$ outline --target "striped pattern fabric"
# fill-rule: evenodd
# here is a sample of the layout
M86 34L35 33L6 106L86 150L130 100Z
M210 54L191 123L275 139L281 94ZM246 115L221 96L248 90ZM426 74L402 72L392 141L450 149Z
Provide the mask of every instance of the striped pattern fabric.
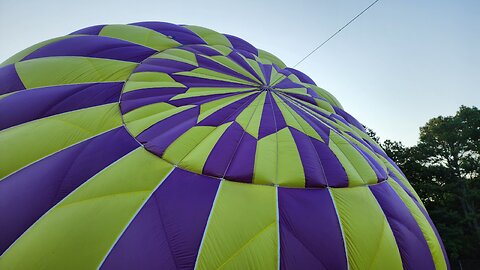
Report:
M126 25L98 25L37 44L16 54L0 64L0 269L448 269L448 261L441 240L420 199L398 167L366 133L363 125L345 111L333 95L318 86L306 75L285 65L281 60L237 37L197 26L177 25L161 22L143 22Z

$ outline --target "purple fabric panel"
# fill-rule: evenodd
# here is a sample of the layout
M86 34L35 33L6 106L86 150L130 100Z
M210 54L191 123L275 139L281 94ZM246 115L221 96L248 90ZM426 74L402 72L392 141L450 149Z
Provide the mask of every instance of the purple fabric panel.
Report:
M176 95L177 94L162 93L164 94L153 97L147 97L139 99L132 100L122 101L121 106L121 110L122 114L125 114L137 108L157 103L165 102Z
M243 50L239 49L241 50L237 50L240 54L249 59L257 61L256 58L258 56L250 52Z
M153 30L167 36L171 37L175 40L182 44L205 44L205 42L192 31L182 26L164 22L139 22L131 24L132 25L139 26Z
M120 127L63 150L28 166L0 181L0 212L2 216L0 220L0 227L3 231L0 235L0 255L10 245L28 228L47 211L79 186L106 167L139 146L123 127Z
M306 87L302 85L294 82L289 79L290 78L285 78L275 85L276 88L303 88Z
M228 120L234 120L243 110L247 106L254 100L254 96L247 96L226 106L222 108L217 110L213 113L198 123L198 125L209 126L218 126L224 123Z
M291 81L288 78L284 77L279 77L281 78L276 78L276 80L270 83L273 85L275 86L273 87L285 88L285 86L279 85L281 86L277 86L281 83L285 81Z
M332 107L334 108L336 113L345 119L346 121L360 129L361 131L365 131L365 129L361 123L352 116L343 110L335 106Z
M189 129L195 125L199 114L199 107L194 107L169 117L153 125L138 135L137 138L141 143L145 145L146 149L161 157L163 153L170 144Z
M23 84L16 71L14 64L12 64L0 68L0 83L1 81L2 85L0 88L0 95L25 89L25 87Z
M325 175L327 179L327 182L330 187L348 187L348 178L345 170L338 159L332 151L328 146L328 145L324 143L317 140L312 139L311 141L313 144L317 152L321 162Z
M270 85L272 77L271 79L271 77L272 65L263 64L263 66L264 76L266 81L266 85Z
M313 146L312 140L316 140L313 138L311 138L303 133L293 128L289 128L295 141L302 163L305 175L306 187L323 187L327 186L326 177L318 154Z
M329 118L333 120L336 120L336 122L340 122L339 121L348 126L351 125L349 122L339 115L335 114L331 114Z
M176 81L185 85L189 87L231 87L235 88L236 87L251 87L253 86L242 84L243 83L225 82L227 81L209 79L193 77L186 75L171 75L172 78Z
M353 133L354 132L347 131L346 133L357 140L357 141L363 145L367 148L375 153L375 149L372 148L372 147L367 141Z
M348 269L343 239L337 215L330 195L328 189L304 189L278 188L278 201L280 226L280 269Z
M185 98L173 100L168 101L169 104L179 107L179 106L190 105L199 105L212 101L219 99L224 98L238 94L236 93L229 93L227 94L218 94L201 96Z
M121 107L122 114L126 113L140 107L155 103L166 102L173 97L179 94L186 92L187 88L151 88L147 89L143 89L132 91L122 94Z
M295 69L291 68L286 68L284 69L292 73L297 76L300 80L301 81L305 83L316 85L314 81L309 77L305 74Z
M252 183L254 168L257 140L248 133L245 132L242 137L240 141L229 166L226 173L225 178L231 180L248 183Z
M412 199L413 200L417 203L418 202L416 197L412 193L403 183L390 169L387 169L388 173L388 176L391 178L400 185L403 189Z
M308 94L315 98L320 99L324 101L329 102L324 98L322 97L316 92L311 88L307 88L307 94Z
M313 111L321 116L329 119L333 121L335 119L331 118L332 113L327 113L323 110L317 107L312 107L308 106L308 107L302 104L301 107L308 108L309 111ZM331 127L334 128L334 126Z
M258 96L260 92L256 92L248 97L248 99L238 110L231 114L227 120L225 122L235 121L238 116L239 115L243 112L245 108L251 104Z
M396 177L392 171L388 169L388 174L390 178L391 178L400 185L403 189L410 197L424 215L433 229L440 244L442 249L443 254L447 264L448 269L450 269L450 267L448 257L442 241L438 232L431 219L426 211L420 203L412 193L403 183L398 177Z
M153 194L128 227L108 255L101 269L141 269L145 270L154 269L193 269L207 221L213 204L220 181L207 177L188 172L177 168L170 175Z
M277 103L275 99L274 99L272 95L273 95L271 91L270 94L269 92L270 96L271 103L273 110L277 130L280 130L286 127L287 127L287 125L283 115L279 108Z
M262 63L258 62L259 61L255 59L253 60L257 61L258 65L260 69L260 71L262 74L266 74L266 71L264 65Z
M240 56L238 52L232 51L228 56L228 57L251 74L256 77L259 81L262 81L261 77L257 74L253 68Z
M377 145L368 141L369 140L362 139L364 140L366 144L368 144L373 151L378 154L387 159L389 159L389 158L383 150Z
M272 94L268 91L265 99L265 103L263 105L262 115L259 128L259 134L258 138L259 140L264 137L274 133L277 132L276 125L273 112L271 103L273 99L269 96ZM263 104L259 104L260 107Z
M285 82L292 83L294 83L287 77L292 74L291 72L285 69L283 69L279 67L277 67L279 66L273 63L272 66L276 71L282 75L283 75L282 77L287 79L287 81Z
M258 55L258 50L252 45L246 41L242 39L235 36L230 35L226 34L223 34L230 42L232 45L234 49L248 51L254 54Z
M191 45L189 46L183 46L180 48L191 52L192 52L196 54L203 54L209 56L223 55L220 52L214 49L209 46L205 45Z
M230 162L233 157L244 132L243 128L237 123L233 122L226 130L219 139L213 148L208 157L204 165L203 170L203 174L219 177L223 177L226 170Z
M325 121L325 122L320 120L313 116L298 108L299 107L292 106L292 109L298 113L306 122L312 126L312 127L323 140L324 142L328 144L330 140L329 136L331 132L336 132L331 130L337 130L337 128L329 124Z
M393 232L403 263L404 269L436 269L427 243L419 227L411 213L393 189L387 182L382 182L384 183L369 186L369 187L382 209Z
M293 98L301 100L309 103L313 105L317 106L317 104L314 98L313 97L300 94L284 92L287 95Z
M105 104L109 103L118 102L123 83L96 83L92 84L84 84L72 85L54 86L19 92L0 100L0 130L23 123L45 117L57 114Z
M146 98L156 97L164 95L176 94L176 95L184 93L188 90L188 88L172 87L163 87L159 88L145 88L127 92L123 93L122 95L121 102L135 100Z
M366 159L370 166L376 174L377 180L379 182L386 180L387 176L386 172L383 168L377 161L361 148L351 141L350 143L365 159Z
M305 120L317 133L327 144L329 142L330 126L326 126L325 124L304 111L285 98L281 95L279 95L286 104L295 112Z
M146 60L134 70L134 73L143 72L162 72L170 74L177 72L186 71L190 71L196 68L196 66L188 64L183 62L179 62L174 60L157 58L150 58Z
M167 239L165 231L164 221L161 219L155 197L151 197L135 217L126 230L121 236L112 249L99 269L104 270L125 270L138 269L147 270L170 269L178 269Z
M450 266L448 256L445 249L444 245L438 232L436 228L428 214L423 207L417 200L415 196L410 191L403 183L400 179L398 179L388 168L388 174L390 178L391 178L400 185L403 189L410 197L415 203L420 210L424 215L433 229L439 242L441 246L443 255L446 261L447 267L450 270Z
M93 26L81 29L70 34L71 35L98 35L105 25L95 25L97 26Z
M388 162L393 166L406 178L405 174L403 172L393 160L385 154L384 154Z
M414 200L417 206L426 218L433 230L438 240L441 247L443 256L444 258L448 269L450 270L451 268L449 261L448 256L445 249L443 242L433 222L430 217L426 211L423 207L419 202Z
M206 68L215 71L228 75L241 79L254 83L255 83L255 81L225 66L205 57L201 55L197 55L197 60L200 68L201 67Z
M54 56L80 56L112 59L125 61L140 62L146 58L157 52L155 50L139 45L121 40L102 36L79 36L61 40L44 46L43 46L27 56L23 60Z

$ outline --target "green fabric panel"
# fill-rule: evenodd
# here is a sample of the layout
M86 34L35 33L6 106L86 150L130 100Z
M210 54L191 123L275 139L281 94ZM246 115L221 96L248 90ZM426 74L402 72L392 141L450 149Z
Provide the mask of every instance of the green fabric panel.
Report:
M205 233L197 260L196 269L262 269L271 270L278 269L278 226L276 200L276 187L240 183L228 181L222 181Z
M270 83L272 86L279 82L285 77L285 75L281 73L278 73L276 69L274 68L272 68L270 74Z
M229 122L217 127L210 133L188 153L179 165L186 170L202 174L203 168L206 161L213 148L225 131L233 122Z
M284 128L277 132L278 152L278 169L277 184L281 186L294 187L305 187L305 179L303 167L297 147L297 146L289 129L288 128Z
M305 83L304 85L305 85L313 90L317 93L323 98L324 98L333 105L339 108L343 109L343 107L339 101L331 94L327 91L315 85Z
M307 97L311 97L308 93L307 95L307 90L306 88L302 88L298 87L300 88L275 88L278 90L282 92L297 94L303 95Z
M266 51L260 49L256 49L258 50L258 57L262 59L265 59L275 64L279 67L282 68L286 68L286 66L284 62L274 55Z
M132 152L114 163L93 177L87 182L75 190L34 224L2 257L0 264L0 269L45 269L54 270L97 269L117 239L142 207L145 202L174 167L140 147Z
M137 73L133 73L128 79L123 89L123 93L124 93L140 89L155 88L175 87L182 88L186 88L186 86L182 84L177 82L167 74L162 72L139 72Z
M128 114L124 116L125 122L127 124L129 132L136 137L142 132L158 122L159 122L173 115L194 107L194 105L189 105L178 107L172 107L161 105L157 105L153 104L150 106L145 106L140 110L148 110L152 109L153 110L148 112L148 116L134 120L130 122L128 120ZM132 111L133 114L136 111Z
M404 177L402 173L398 171L396 167L395 167L387 160L384 157L380 156L380 159L382 159L385 166L393 172L394 174L402 183L414 196L417 200L423 207L425 209L426 209L421 199L418 195L414 189L411 185L409 181Z
M6 60L0 64L0 68L1 67L18 62L19 62L24 58L38 49L45 46L58 41L78 36L79 35L66 35L68 36L64 36L51 39L38 43L19 52L10 57Z
M181 94L179 94L170 99L171 100L175 100L194 97L203 96L214 95L219 94L238 93L256 90L256 88L232 88L210 87L191 87L185 93Z
M142 89L155 88L186 88L186 86L180 83L176 82L161 81L151 82L141 82L131 81L129 80L125 85L123 92L124 93L128 92Z
M209 102L200 105L200 114L198 118L197 123L201 121L207 117L220 109L248 96L255 94L255 92L250 92L231 96L224 98L219 99Z
M293 103L306 112L311 115L315 118L321 121L325 124L331 126L330 128L332 129L332 127L336 128L340 130L346 130L350 131L352 129L348 126L347 126L340 121L333 121L315 111L316 110L321 110L322 112L322 109L312 104L298 99L294 100L290 99ZM324 113L328 114L332 114L330 113L324 110Z
M306 120L302 117L276 95L273 95L274 99L278 106L288 126L290 126L298 130L311 137L323 142L323 140L321 137Z
M213 30L198 26L188 25L186 25L182 27L184 27L192 31L196 34L202 39L209 45L222 45L230 47L232 47L232 45L228 39L223 35Z
M257 96L255 100L244 109L236 118L236 122L240 124L245 131L254 137L258 139L259 130L262 113L264 104L265 104L266 92L262 92Z
M173 164L177 164L189 153L199 144L211 133L216 129L216 127L206 126L194 126L184 133L171 144L165 151L162 157Z
M277 184L277 161L278 163L277 154L278 148L277 137L277 133L274 133L260 139L257 143L257 146L255 156L254 170L253 179L253 183L257 184L272 185Z
M160 113L167 111L176 109L177 107L174 106L170 104L163 102L158 102L160 103L155 103L146 105L141 107L139 107L123 115L123 116L125 123L129 123L133 121L141 119Z
M146 28L138 26L130 25L107 25L100 31L99 36L105 36L119 39L127 41L157 50L158 51L162 51L170 48L177 47L182 45L173 39L166 36L156 31Z
M113 103L100 106L92 107L56 115L25 123L15 127L0 131L0 143L1 147L0 154L0 179L16 171L29 164L49 155L59 151L79 142L122 125L121 118L117 103Z
M256 83L249 81L245 80L219 72L204 68L196 68L195 70L189 71L176 72L175 75L180 75L192 77L209 79L213 80L229 82L238 83L240 84L256 86Z
M230 54L233 50L232 48L231 50L231 48L224 45L211 45L210 47L215 49L215 50L219 52L224 56L226 56Z
M329 114L330 113L335 113L335 111L331 104L330 103L326 101L321 99L315 98L315 100L318 106L325 111L325 113Z
M368 148L362 143L358 141L358 140L347 133L343 131L342 135L346 137L349 141L353 142L356 146L362 149L367 154L377 162L382 168L387 175L387 168L383 161L380 159L380 155L378 155ZM362 137L359 134L355 133L355 130L351 130L352 132L360 138Z
M155 55L152 58L168 59L189 64L196 66L198 66L198 62L197 62L195 54L189 51L181 49L173 48L174 49L169 49Z
M69 56L59 56L57 57L50 57L34 59L20 62L15 64L17 72L21 80L27 89L39 87L68 84L74 84L96 82L108 82L125 81L133 70L138 65L135 63L106 59Z
M350 269L403 269L400 254L394 236L382 210L367 186L362 187L348 188L330 188L343 230L347 251Z
M399 196L407 207L419 226L426 240L430 250L436 269L447 269L446 259L445 259L438 239L433 229L428 221L424 215L409 195L405 192L401 186L392 179L386 180Z
M265 76L264 76L263 72L262 72L258 62L254 60L247 58L246 58L242 56L246 61L252 68L257 74L261 79L262 80L262 84L266 84Z
M288 79L289 79L294 82L300 84L302 84L301 80L294 74L290 74L289 76L288 74Z
M345 170L347 174L349 182L349 187L351 187L366 184L372 184L377 183L377 177L374 171L366 159L345 139L341 136L335 132L331 131L329 137L329 146L341 163Z
M207 58L211 59L211 60L223 65L224 66L245 76L251 79L256 82L261 84L262 82L256 78L256 77L232 60L227 57L221 56L212 56Z
M169 74L161 72L137 72L135 73L134 73L130 76L129 81L140 82L160 82L158 81L165 82L176 82Z

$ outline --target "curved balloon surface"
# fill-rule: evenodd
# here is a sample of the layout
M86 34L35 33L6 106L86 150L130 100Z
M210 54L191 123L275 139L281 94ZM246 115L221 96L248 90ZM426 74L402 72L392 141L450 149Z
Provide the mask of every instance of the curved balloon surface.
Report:
M447 269L448 262L439 236L418 196L400 170L377 144L367 135L363 126L343 108L333 95L318 86L302 72L288 67L276 57L235 36L223 34L202 27L155 22L143 22L126 25L102 25L86 28L65 36L48 40L21 51L0 65L0 269L350 269Z

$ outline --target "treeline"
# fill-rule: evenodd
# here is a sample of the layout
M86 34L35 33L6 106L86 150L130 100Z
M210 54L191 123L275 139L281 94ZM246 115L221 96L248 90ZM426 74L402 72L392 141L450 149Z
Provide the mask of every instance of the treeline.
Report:
M468 107L462 106L454 116L439 116L428 121L420 130L420 137L418 143L411 147L404 146L401 142L386 140L380 143L389 156L397 163L422 199L443 240L446 249L453 269L480 269L480 239L480 110L476 107ZM379 138L371 131L371 136L379 142Z

